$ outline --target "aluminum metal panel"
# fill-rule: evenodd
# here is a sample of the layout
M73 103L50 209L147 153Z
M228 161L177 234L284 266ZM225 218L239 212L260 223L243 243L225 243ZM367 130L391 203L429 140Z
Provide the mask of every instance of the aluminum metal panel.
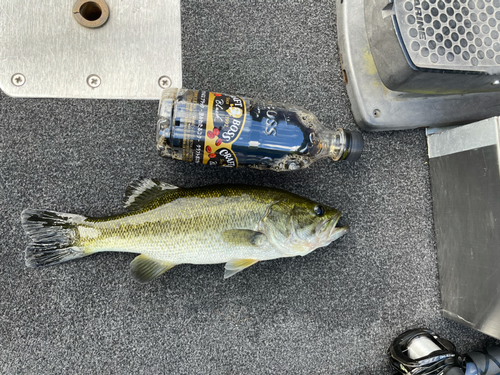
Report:
M442 309L444 316L500 339L500 158L498 140L498 120L492 121L469 125L469 129L455 128L429 137L430 150L438 148L439 143L462 143L464 150L450 149L436 153L430 159L430 166L434 213L442 304ZM483 137L487 133L495 135L488 138ZM465 141L464 136L469 137L470 142Z
M158 99L164 86L182 87L181 33L180 20L180 0L145 0L138 2L115 0L106 0L109 7L109 20L100 28L88 28L78 24L73 15L74 1L60 0L2 0L0 5L0 87L7 95L25 97L109 98L136 99Z

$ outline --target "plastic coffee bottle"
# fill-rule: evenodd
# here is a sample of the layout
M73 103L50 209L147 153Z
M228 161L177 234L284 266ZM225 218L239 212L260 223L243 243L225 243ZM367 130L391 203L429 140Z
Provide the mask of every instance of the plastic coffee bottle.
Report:
M157 147L161 156L194 163L232 167L245 166L261 169L269 169L277 171L295 170L307 167L316 160L329 157L335 161L341 160L354 161L360 158L363 147L363 140L360 132L341 129L330 130L321 125L315 115L308 111L299 107L231 95L188 89L167 89L162 94L159 107L157 127Z

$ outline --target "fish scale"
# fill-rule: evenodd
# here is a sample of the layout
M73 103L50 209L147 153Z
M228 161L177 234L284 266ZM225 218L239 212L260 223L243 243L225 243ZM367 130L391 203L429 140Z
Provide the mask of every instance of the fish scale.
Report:
M22 216L23 226L33 242L26 250L26 261L28 266L36 267L54 264L104 251L141 253L131 264L132 275L141 282L149 281L178 264L205 264L226 263L225 277L229 277L259 261L307 254L317 248L327 245L347 232L347 227L335 228L341 212L282 190L263 187L224 185L185 189L154 180L144 179L132 183L127 190L124 202L128 212L119 215L103 218L91 218L79 215L37 210L25 210Z
M258 222L265 214L267 207L254 201L249 197L236 197L227 199L223 197L211 197L205 199L201 209L197 208L199 215L193 215L193 212L186 212L190 203L167 206L162 206L146 213L122 217L102 223L92 223L92 219L88 218L82 226L98 229L101 234L96 238L82 239L81 245L90 253L116 250L147 254L159 259L172 261L178 263L208 264L225 262L235 257L241 258L246 256L255 255L255 247L235 246L225 243L220 234L223 230L246 229L255 230ZM234 212L238 204L243 208L240 214ZM193 229L188 237L185 231L185 227ZM219 204L218 200L225 200L224 204ZM186 218L181 218L184 211Z

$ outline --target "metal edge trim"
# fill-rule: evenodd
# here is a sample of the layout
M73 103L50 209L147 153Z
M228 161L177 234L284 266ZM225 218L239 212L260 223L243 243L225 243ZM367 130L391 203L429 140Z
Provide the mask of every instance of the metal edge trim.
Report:
M488 119L463 126L453 127L436 130L427 131L428 149L429 158L435 158L456 153L489 146L494 145L499 145L500 137L499 131L500 127L500 117L493 117Z

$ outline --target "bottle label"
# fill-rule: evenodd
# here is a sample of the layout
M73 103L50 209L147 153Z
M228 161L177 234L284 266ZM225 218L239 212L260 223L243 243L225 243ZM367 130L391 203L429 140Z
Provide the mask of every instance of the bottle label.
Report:
M232 145L239 137L245 125L246 117L246 102L241 98L236 96L232 96L216 93L209 93L204 155L203 160L203 164L216 165L221 165L233 167L238 167L238 161L232 149Z
M179 139L182 150L182 160L198 163L232 167L238 167L238 160L232 149L233 144L241 134L246 122L247 109L245 101L240 97L196 90L185 90L178 99L178 103L175 136L174 138ZM177 132L182 130L182 135Z
M317 118L309 112L283 104L253 100L236 96L197 90L179 89L171 123L164 141L171 153L171 158L202 164L235 167L242 165L248 165L258 168L272 168L278 170L305 165L306 161L321 152L322 147L317 136ZM172 112L165 111L167 116Z

